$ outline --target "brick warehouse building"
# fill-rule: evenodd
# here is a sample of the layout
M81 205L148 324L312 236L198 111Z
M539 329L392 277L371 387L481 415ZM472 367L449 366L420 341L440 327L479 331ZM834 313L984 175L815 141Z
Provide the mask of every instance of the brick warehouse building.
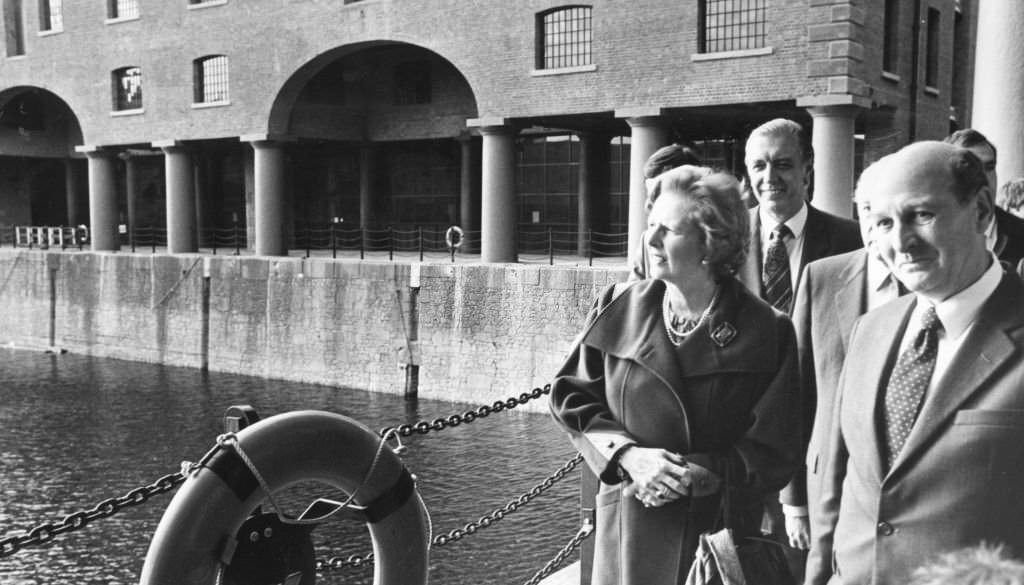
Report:
M283 255L303 228L340 220L346 227L453 225L479 233L483 261L516 261L518 239L531 230L554 228L573 234L583 254L588 230L625 233L635 243L644 226L642 162L657 148L675 139L695 142L710 162L742 174L742 144L751 127L777 116L791 117L814 129L816 206L848 216L855 175L863 165L915 139L938 138L971 122L997 140L1001 167L1022 162L1017 142L1024 133L1014 117L989 120L972 110L975 61L986 74L985 111L1015 109L1019 74L1003 66L1024 6L1010 0L632 0L566 4L550 0L344 0L115 0L65 3L60 0L2 0L6 56L0 63L0 225L90 225L94 251L120 247L119 225L164 227L170 253L195 252L208 231L242 226L256 254Z

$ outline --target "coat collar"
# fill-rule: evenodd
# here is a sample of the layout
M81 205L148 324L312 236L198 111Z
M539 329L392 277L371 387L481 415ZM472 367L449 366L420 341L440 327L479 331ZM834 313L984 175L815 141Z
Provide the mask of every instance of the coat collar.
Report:
M778 363L778 346L763 342L765 335L777 328L773 309L755 297L734 279L727 278L722 281L718 304L707 321L689 336L678 349L670 343L664 330L661 307L665 286L661 281L644 281L633 286L605 308L582 338L581 342L614 356L635 361L660 377L671 387L684 376L697 376L726 371L773 371Z
M839 331L851 331L854 323L858 317L867 311L867 299L866 280L868 256L866 250L860 250L854 253L849 254L846 261L836 276L839 286L834 295L834 308L839 325ZM839 336L845 352L848 338L844 336Z

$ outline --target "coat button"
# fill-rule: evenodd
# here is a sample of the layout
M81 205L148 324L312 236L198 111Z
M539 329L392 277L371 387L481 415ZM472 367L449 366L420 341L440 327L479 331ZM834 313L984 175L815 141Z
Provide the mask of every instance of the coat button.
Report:
M884 521L878 523L877 527L878 533L884 536L888 536L893 534L895 530L893 526L889 523Z

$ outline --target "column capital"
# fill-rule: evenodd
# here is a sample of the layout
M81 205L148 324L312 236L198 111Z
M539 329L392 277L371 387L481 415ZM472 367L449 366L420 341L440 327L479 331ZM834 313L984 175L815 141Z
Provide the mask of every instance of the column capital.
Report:
M859 108L868 109L872 106L872 101L869 97L849 94L821 94L817 95L804 96L796 98L796 106L809 109L813 107L842 106L853 106Z
M482 126L477 128L481 135L486 136L513 136L517 134L518 130L514 127L506 125L490 125L486 126Z
M847 104L843 105L817 105L804 107L813 118L828 117L855 118L864 108L856 105Z
M238 139L242 142L248 142L255 145L257 143L277 143L296 142L297 138L291 135L263 133L256 133L252 134L240 135Z
M83 154L90 159L99 158L112 158L118 156L119 151L99 145L76 145L74 148L75 152Z

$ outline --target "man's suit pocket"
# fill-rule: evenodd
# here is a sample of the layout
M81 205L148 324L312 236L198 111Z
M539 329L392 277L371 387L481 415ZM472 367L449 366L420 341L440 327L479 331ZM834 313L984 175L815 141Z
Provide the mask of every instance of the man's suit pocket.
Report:
M1024 427L1024 409L1003 409L999 410L977 409L959 410L954 420L954 425L971 425L1005 427Z

